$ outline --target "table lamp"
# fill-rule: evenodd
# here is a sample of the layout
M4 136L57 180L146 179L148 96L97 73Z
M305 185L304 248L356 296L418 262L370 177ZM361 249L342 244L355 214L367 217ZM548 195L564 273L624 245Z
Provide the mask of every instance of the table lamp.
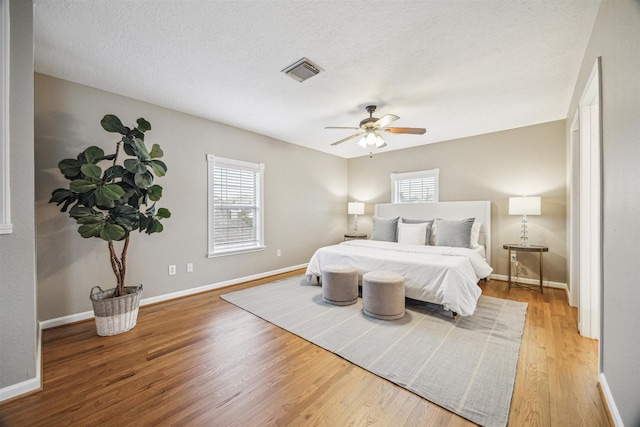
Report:
M522 197L509 197L509 215L522 215L521 236L521 246L529 246L527 234L527 215L541 215L541 197L528 197L524 196Z
M349 202L348 205L348 214L351 215L355 215L354 228L354 234L358 233L357 225L358 227L358 215L360 215L364 214L364 203L360 202Z

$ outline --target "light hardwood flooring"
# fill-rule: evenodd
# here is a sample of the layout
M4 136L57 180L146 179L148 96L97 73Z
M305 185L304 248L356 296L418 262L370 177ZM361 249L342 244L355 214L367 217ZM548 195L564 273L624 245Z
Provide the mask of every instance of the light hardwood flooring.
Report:
M76 425L91 426L200 425L205 426L319 425L332 426L467 426L471 423L302 339L274 326L218 298L221 294L273 280L265 279L141 308L137 326L132 331L113 337L96 337L93 320L43 331L43 391L0 404L0 426ZM529 302L508 426L607 426L608 421L597 387L597 342L578 336L576 310L568 306L563 290L545 289L544 293L518 289L508 291L506 283L494 280L481 285L484 295Z

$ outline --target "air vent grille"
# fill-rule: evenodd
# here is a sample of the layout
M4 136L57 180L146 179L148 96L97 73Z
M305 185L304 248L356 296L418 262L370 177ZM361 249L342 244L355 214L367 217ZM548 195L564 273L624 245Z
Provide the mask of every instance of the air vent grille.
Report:
M318 74L324 70L310 60L306 58L303 58L292 64L281 71L299 82L302 82Z

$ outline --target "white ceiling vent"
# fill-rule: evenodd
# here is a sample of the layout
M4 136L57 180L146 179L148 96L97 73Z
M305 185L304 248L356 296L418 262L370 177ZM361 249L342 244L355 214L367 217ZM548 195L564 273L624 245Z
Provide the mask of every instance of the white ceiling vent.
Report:
M314 76L318 74L324 70L306 58L303 58L292 64L281 71L297 81L302 82L309 78Z

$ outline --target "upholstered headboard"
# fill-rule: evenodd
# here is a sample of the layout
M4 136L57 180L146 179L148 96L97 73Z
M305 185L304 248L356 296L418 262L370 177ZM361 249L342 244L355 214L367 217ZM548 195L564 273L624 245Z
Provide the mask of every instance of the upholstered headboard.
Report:
M375 207L375 216L388 218L398 216L411 219L430 219L439 218L453 220L469 218L473 217L476 221L481 223L479 243L485 246L486 258L488 263L491 264L491 201L457 201L455 202L400 203L377 204Z

